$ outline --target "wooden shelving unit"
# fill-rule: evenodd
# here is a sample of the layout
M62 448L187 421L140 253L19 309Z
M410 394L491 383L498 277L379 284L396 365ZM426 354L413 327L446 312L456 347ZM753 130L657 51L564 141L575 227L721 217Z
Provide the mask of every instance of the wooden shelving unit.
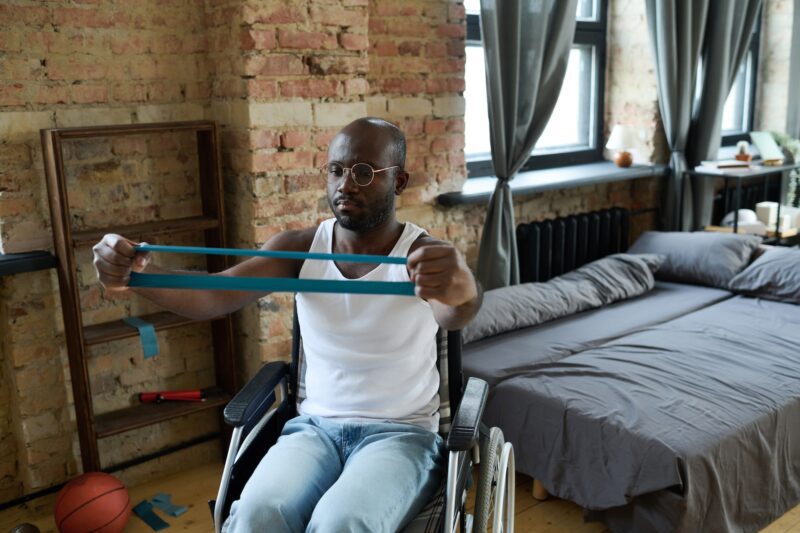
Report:
M82 460L84 471L97 471L102 467L97 443L99 439L200 411L224 406L237 390L236 375L233 353L233 330L231 317L227 316L211 321L217 387L208 392L204 402L183 402L135 405L124 409L98 415L94 414L90 381L86 361L88 346L125 338L138 336L138 330L119 320L88 326L83 325L74 251L76 247L93 245L107 233L118 233L137 240L194 231L203 231L206 247L225 247L225 235L220 155L216 125L209 121L182 122L41 130L41 134L58 269L60 291ZM74 231L71 224L70 206L64 171L62 144L64 140L161 133L195 131L198 156L198 176L202 205L202 216L153 221L144 223ZM168 312L159 312L140 317L154 325L157 332L197 322ZM209 272L221 271L227 267L227 258L223 256L208 256L207 265ZM114 466L106 466L104 470L113 470Z

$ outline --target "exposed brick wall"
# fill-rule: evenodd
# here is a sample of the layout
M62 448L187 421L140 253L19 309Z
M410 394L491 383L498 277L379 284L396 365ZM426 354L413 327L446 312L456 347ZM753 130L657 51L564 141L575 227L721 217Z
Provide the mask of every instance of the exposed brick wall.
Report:
M608 44L607 57L605 122L605 140L610 135L611 129L617 123L633 127L637 143L634 147L637 162L666 162L668 151L661 121L658 100L657 81L649 31L634 31L648 28L644 3L637 0L617 0L609 3L607 39Z
M56 480L63 480L74 467L72 448L74 431L66 374L66 351L59 330L63 330L57 293L53 289L54 285L53 272L17 274L11 282L4 280L0 289L0 327L2 331L3 375L2 387L8 401L3 412L3 422L9 422L10 435L3 434L2 469L4 476L0 481L0 496L7 500L26 492L51 485Z
M409 187L398 200L398 217L402 220L409 220L429 230L434 237L450 240L466 251L470 240L474 243L478 228L463 226L461 209L447 210L435 206L435 196L441 192L459 189L466 178L464 155L464 76L466 24L464 7L460 4L435 1L412 1L400 3L387 0L371 0L370 5L370 96L367 100L370 114L397 122L406 133L408 144L406 168L411 176Z
M0 238L0 246L6 252L52 247L39 136L39 128L203 118L210 103L211 87L203 0L120 0L115 2L11 1L0 4L0 192ZM77 441L57 282L54 272L37 272L0 279L0 335L3 353L0 404L0 500L4 501L60 482L77 473ZM163 150L147 155L127 141L72 143L67 148L71 173L70 189L79 226L175 214L168 211L186 209L186 180L174 179L180 172L164 152L172 148L167 140L144 150ZM98 413L131 402L131 392L144 384L131 383L137 363L119 353L90 355ZM107 301L95 283L87 249L77 251L88 323L145 308L132 300ZM175 364L165 365L150 365L151 383L185 383L174 372ZM139 446L108 442L106 452L132 458ZM160 213L154 213L154 197L161 194L174 199ZM193 368L185 373L203 373L193 358L178 352L176 361L192 360ZM164 433L174 442L186 436ZM118 371L123 378L108 378L111 371ZM180 165L189 164L185 155L178 158ZM144 178L124 185L134 175ZM152 169L153 182L146 180ZM170 341L161 342L169 351Z
M763 15L761 31L762 38L759 61L759 84L757 92L755 129L785 132L788 97L791 53L793 10L797 3L790 0L765 0L763 7Z
M19 185L41 183L38 137L38 128L110 123L148 122L188 116L202 119L202 107L208 104L210 89L202 0L184 1L127 0L118 2L73 2L66 0L46 3L21 0L5 2L0 7L0 58L0 137L3 141L4 162L0 168L0 187L9 189L0 199L0 240L7 252L31 244L40 246L49 240L47 204L41 193L44 188Z

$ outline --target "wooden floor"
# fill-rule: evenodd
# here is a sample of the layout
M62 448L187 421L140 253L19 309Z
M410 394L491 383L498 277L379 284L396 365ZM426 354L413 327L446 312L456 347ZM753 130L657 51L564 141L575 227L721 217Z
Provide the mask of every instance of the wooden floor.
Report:
M168 517L159 512L158 514L170 524L169 532L174 531L203 533L213 531L207 501L215 496L222 467L221 463L215 463L150 482L130 489L132 506L160 491L170 493L174 503L189 506L188 512L177 518ZM524 533L582 533L607 531L602 525L594 523L584 524L581 509L576 505L562 500L552 499L542 502L535 501L531 496L532 482L530 478L521 474L517 476L516 499L516 531ZM37 526L42 533L56 532L52 511L55 495L38 499L21 506L0 512L0 533L8 532L17 525L27 522ZM765 529L766 533L800 533L800 506L799 505ZM133 515L125 531L129 533L147 533L153 531Z

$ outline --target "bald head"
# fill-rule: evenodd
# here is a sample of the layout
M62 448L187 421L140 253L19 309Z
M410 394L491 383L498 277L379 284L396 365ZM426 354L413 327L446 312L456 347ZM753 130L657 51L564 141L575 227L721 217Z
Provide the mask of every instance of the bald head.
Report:
M332 140L328 149L327 182L328 202L340 225L345 229L357 232L370 231L395 221L394 208L394 197L402 193L408 184L409 176L405 171L406 143L403 133L396 125L380 118L366 117L354 121L343 128ZM357 184L355 180L346 177L345 169L350 169L358 164L367 164L373 168L372 180L367 184Z
M406 154L406 140L402 131L394 124L386 120L374 117L363 117L353 121L339 131L332 145L341 137L347 137L350 142L354 141L358 144L364 143L374 144L373 148L382 153L384 161L380 163L376 161L375 164L383 164L387 166L397 165L404 169Z

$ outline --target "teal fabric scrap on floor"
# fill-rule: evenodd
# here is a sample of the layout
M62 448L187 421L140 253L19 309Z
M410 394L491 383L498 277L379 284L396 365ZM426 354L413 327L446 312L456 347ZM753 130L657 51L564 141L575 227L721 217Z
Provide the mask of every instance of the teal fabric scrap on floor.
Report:
M167 493L157 493L150 499L153 505L171 516L176 517L180 516L188 511L188 507L176 505L171 502L171 495Z
M147 359L159 354L159 349L155 329L153 325L137 317L125 317L122 321L138 329L145 359Z
M169 524L156 515L153 509L153 505L148 500L144 500L131 509L135 514L146 523L149 527L155 531L157 531L168 528Z

